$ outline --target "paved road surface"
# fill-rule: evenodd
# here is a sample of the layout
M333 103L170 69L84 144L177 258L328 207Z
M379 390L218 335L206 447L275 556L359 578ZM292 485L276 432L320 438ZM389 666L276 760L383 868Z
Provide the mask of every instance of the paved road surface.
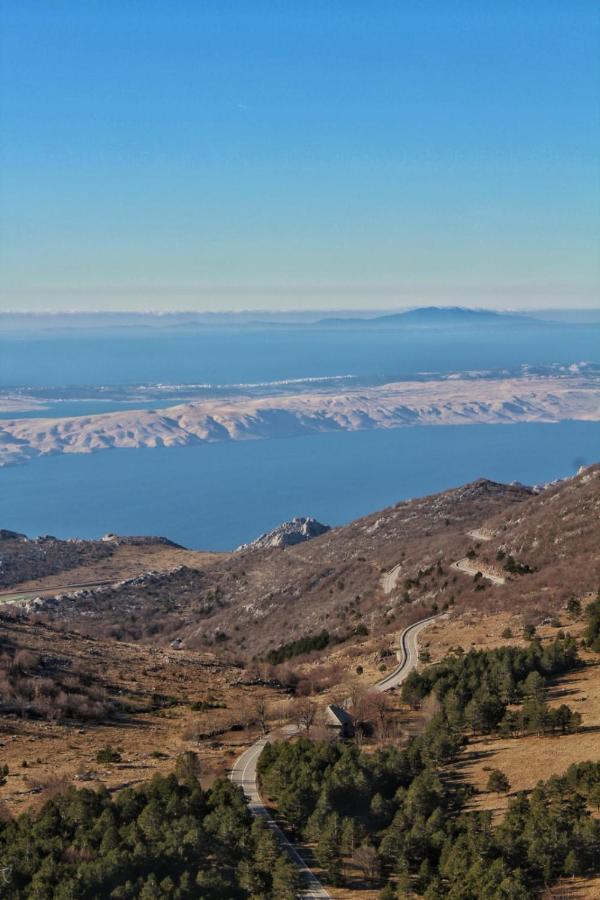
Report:
M467 574L474 576L480 571L483 578L485 578L496 585L505 585L505 578L492 572L492 571L477 564L477 560L473 561L466 557L452 563L451 567Z
M396 585L403 567L402 563L399 563L390 570L382 575L381 582L383 590L386 595L390 594L394 589Z
M384 692L400 685L405 679L411 670L416 667L418 660L418 635L439 615L433 615L406 628L401 634L397 656L400 663L393 671L373 687L374 691Z
M300 854L273 820L264 806L258 789L256 767L258 759L266 743L282 736L281 732L268 734L257 741L238 758L230 774L231 780L242 788L248 801L251 812L256 816L262 816L297 866L301 877L302 889L299 895L304 900L331 900L331 896L308 866ZM400 685L412 669L416 666L418 659L417 639L421 631L438 616L431 616L408 627L401 633L398 654L399 665L381 681L374 686L375 691L383 692ZM293 726L288 726L283 732L291 734L298 730Z

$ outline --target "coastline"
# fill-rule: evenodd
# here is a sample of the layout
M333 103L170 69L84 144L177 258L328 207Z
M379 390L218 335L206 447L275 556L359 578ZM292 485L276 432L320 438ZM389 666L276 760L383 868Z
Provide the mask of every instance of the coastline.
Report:
M282 396L242 397L196 401L163 408L134 410L52 419L35 417L0 420L0 467L26 462L39 457L60 454L88 454L107 449L130 449L183 446L194 444L255 440L331 432L375 430L418 426L522 423L529 422L552 423L567 420L600 421L600 380L575 374L571 376L532 376L494 380L472 378L424 382L398 382L370 388L307 392Z

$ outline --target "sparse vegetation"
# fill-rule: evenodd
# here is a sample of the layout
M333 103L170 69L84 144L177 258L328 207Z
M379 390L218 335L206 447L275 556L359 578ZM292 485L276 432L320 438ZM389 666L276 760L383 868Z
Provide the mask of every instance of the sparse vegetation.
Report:
M506 555L504 560L503 569L510 574L521 575L530 574L533 570L528 564L516 561L511 554Z
M14 644L5 632L0 638L0 703L3 714L15 713L24 718L40 718L53 722L67 720L82 720L104 721L117 713L117 704L107 699L107 691L102 685L94 684L85 670L55 656L40 656L26 648Z
M100 764L120 763L122 758L120 752L109 745L97 751L96 756L96 762Z
M523 628L523 638L526 640L532 640L536 634L536 630L535 626L531 623L526 623Z

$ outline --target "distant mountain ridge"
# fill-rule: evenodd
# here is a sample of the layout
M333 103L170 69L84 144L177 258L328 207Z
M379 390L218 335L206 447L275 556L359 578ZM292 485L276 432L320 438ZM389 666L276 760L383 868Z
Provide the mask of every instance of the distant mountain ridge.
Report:
M370 318L366 317L352 318L325 318L316 323L322 325L357 326L405 325L409 326L432 327L441 325L450 326L463 326L484 324L499 325L513 324L546 325L544 321L520 314L455 306L456 307L443 307L429 306Z

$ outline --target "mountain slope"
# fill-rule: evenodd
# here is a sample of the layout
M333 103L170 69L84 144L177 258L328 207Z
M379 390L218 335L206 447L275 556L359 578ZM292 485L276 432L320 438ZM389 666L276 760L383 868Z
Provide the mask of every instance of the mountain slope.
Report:
M402 503L316 537L307 542L285 548L251 547L226 556L200 558L182 555L179 564L165 571L150 570L116 584L81 589L29 607L54 621L66 621L76 630L165 645L177 638L187 649L218 647L221 654L247 658L324 629L338 639L353 640L353 633L391 633L432 608L512 610L539 621L557 611L572 595L595 591L600 583L600 563L595 536L600 518L600 467L593 467L580 475L539 493L518 485L506 486L483 480L447 492ZM493 584L487 574L496 573L504 584ZM457 561L467 561L460 571L454 567Z

